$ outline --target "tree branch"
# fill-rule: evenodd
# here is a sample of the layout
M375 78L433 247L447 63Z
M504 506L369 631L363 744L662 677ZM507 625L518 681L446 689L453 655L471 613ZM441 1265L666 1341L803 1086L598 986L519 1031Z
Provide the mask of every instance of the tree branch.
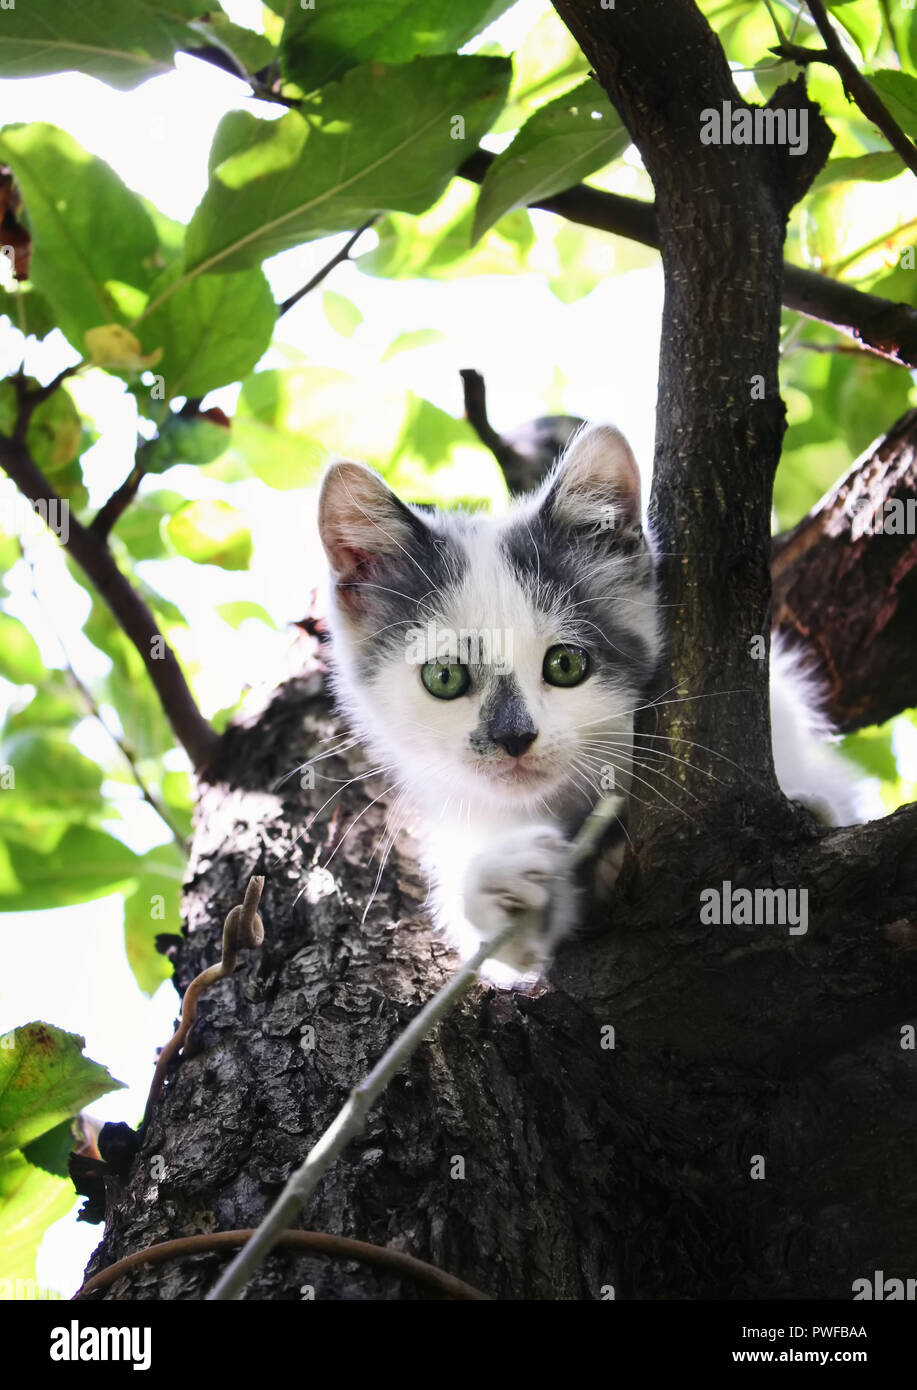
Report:
M906 655L917 650L917 411L908 411L877 444L873 445L795 528L773 541L773 625L803 642L819 660L829 699L828 712L838 728L845 732L883 721L917 703L917 663Z
M917 175L917 149L845 50L828 16L822 0L807 0L808 8L825 44L825 52L812 53L808 60L828 62L840 76L847 98L853 100L864 115L874 123L911 171ZM801 61L794 54L794 61Z
M350 254L360 237L373 226L378 217L374 216L362 224L352 235L341 249L332 256L330 260L317 271L305 285L281 303L278 309L278 318L285 314L324 280L336 266L350 259Z
M219 741L216 733L202 716L174 654L161 634L151 611L120 570L107 546L75 517L69 516L68 533L64 547L96 587L143 660L177 740L186 750L196 771L204 772L211 761ZM20 419L16 438L0 437L0 463L31 506L44 502L47 515L69 513L69 506L56 492L38 468L20 437L24 430Z
M877 296L784 261L782 305L848 334L870 352L907 368L917 368L917 309ZM619 235L658 250L660 246L655 204L579 185L564 192L534 202L529 206L553 213L579 225ZM495 156L480 149L459 168L458 175L480 185Z
M493 454L503 473L510 493L524 492L538 484L532 480L529 464L491 425L487 413L485 380L482 375L474 369L461 369L465 415L483 445Z
M134 465L124 482L110 496L93 519L88 528L89 532L101 542L105 543L117 522L135 497L145 471L139 460L140 450L138 450Z

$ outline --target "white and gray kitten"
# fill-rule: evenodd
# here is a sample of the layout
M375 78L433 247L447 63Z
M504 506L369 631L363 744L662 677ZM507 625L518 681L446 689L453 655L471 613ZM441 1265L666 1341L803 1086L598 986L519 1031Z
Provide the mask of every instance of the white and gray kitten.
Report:
M441 922L465 956L503 930L512 916L521 926L487 972L501 984L543 970L558 943L576 925L581 903L566 864L571 837L611 782L624 801L631 783L634 711L644 703L659 659L661 637L652 552L641 526L639 473L626 440L611 426L590 426L576 435L539 491L515 500L505 517L404 505L374 471L358 463L336 462L324 475L318 523L333 578L331 616L335 688L342 709L375 760L397 776L404 801L414 809ZM851 775L825 742L814 693L798 664L775 644L772 660L771 706L776 772L786 795L808 802L825 821L852 820ZM623 854L623 841L606 859L605 884L613 882Z

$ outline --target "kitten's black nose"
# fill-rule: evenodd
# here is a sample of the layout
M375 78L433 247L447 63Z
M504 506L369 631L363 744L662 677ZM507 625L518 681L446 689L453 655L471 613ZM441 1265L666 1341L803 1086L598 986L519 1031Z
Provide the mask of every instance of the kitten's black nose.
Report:
M493 734L494 741L505 749L508 754L513 757L521 757L534 741L537 735L537 731L532 729L517 730L511 732Z
M537 737L537 730L533 725L533 720L521 692L512 676L501 676L496 682L483 712L484 731L492 744L500 745L511 757L517 758L523 755Z

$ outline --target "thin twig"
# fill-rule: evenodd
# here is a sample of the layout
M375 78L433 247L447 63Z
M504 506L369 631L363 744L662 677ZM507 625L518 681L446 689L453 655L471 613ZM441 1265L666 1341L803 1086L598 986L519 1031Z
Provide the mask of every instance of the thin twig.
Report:
M141 481L146 473L140 461L140 447L138 449L134 465L124 482L112 493L100 509L88 527L90 534L105 542L119 519L135 497Z
M864 348L855 344L835 343L827 344L799 341L785 346L781 345L781 355L784 356L796 351L806 351L823 354L861 356L874 361L874 355Z
M189 984L183 996L180 1021L176 1031L160 1052L138 1133L142 1137L148 1124L153 1106L161 1091L171 1062L182 1047L195 1019L200 995L213 983L232 974L236 967L239 949L261 946L264 936L263 922L257 910L264 884L264 876L252 876L249 880L242 904L233 907L225 917L222 940L222 953L220 962L201 971Z
M469 1284L427 1262L398 1250L341 1236L309 1231L293 1230L282 1232L276 1245L343 1260L358 1261L388 1269L421 1283L452 1299L474 1301L489 1301L488 1296ZM244 1244L253 1234L251 1228L187 1236L159 1243L122 1258L87 1280L73 1296L73 1300L80 1300L101 1289L109 1287L119 1278L134 1268L183 1256L203 1253Z
M493 939L482 942L477 951L423 1007L360 1083L353 1088L347 1102L307 1155L302 1165L292 1174L279 1198L246 1244L234 1258L207 1297L209 1302L238 1298L246 1283L298 1214L325 1173L349 1142L362 1131L369 1110L397 1073L433 1029L471 988L482 965L502 948L520 928L515 920ZM621 812L622 797L614 795L599 801L571 847L567 866L574 871L595 849L606 826Z
M480 373L472 369L460 369L460 375L463 385L464 406L466 418L483 444L495 457L503 473L510 493L519 493L529 489L530 463L507 442L491 425L487 414L485 381Z
M22 367L13 379L13 384L17 395L18 409L16 422L12 436L14 441L24 444L29 422L36 409L60 387L64 380L77 373L87 363L84 359L77 363L63 369L45 386L30 387L26 383L26 379Z
M788 53L796 62L821 61L829 64L839 73L847 98L853 100L864 115L875 124L912 172L917 173L917 148L894 118L872 86L848 54L830 20L822 0L807 0L808 8L825 44L825 50L820 52L801 50L806 55L805 60L796 53Z
M351 251L359 239L377 221L377 216L373 216L361 225L352 235L341 249L324 265L319 269L305 285L281 303L278 309L278 318L285 314L324 280L336 266L349 259Z
M805 67L814 62L822 62L832 66L834 61L826 48L812 49L806 46L785 41L771 47L769 51L781 59L794 61L797 65Z

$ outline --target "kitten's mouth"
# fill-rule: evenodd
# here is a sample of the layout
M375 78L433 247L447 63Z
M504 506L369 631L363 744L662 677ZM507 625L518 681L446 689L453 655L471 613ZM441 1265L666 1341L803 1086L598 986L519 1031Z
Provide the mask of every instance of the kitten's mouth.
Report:
M492 774L499 782L513 786L531 786L546 781L544 770L520 760L515 759L510 762L499 764L492 768Z

